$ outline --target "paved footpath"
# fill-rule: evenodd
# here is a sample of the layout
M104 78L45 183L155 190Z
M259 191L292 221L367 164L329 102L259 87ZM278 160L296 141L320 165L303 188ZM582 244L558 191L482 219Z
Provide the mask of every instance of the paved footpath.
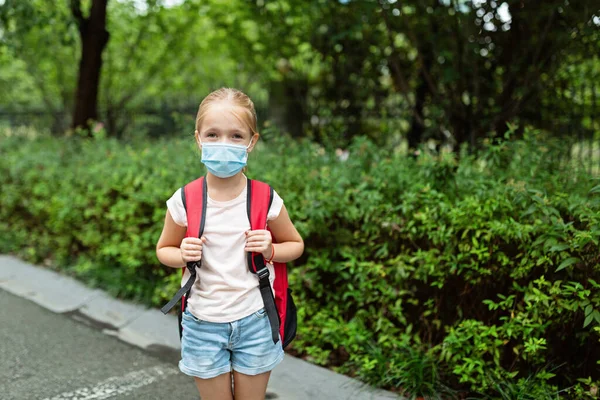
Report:
M186 400L199 399L193 380L178 371L177 364L180 350L176 316L165 316L158 310L113 299L102 291L89 288L79 282L46 269L25 263L13 257L0 255L0 400L82 400L101 399ZM284 361L272 372L266 399L297 400L316 399L339 400L345 399L368 400L401 399L392 393L370 388L350 378L287 355Z

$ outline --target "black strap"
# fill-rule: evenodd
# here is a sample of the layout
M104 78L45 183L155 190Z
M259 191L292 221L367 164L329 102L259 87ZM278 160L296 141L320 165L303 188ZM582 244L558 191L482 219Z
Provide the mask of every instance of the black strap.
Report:
M261 254L255 255L255 264L260 268L257 273L259 280L259 288L270 324L272 338L275 345L279 340L279 336L280 320L270 282L270 273L264 262L264 258Z
M197 262L189 262L186 266L190 273L190 277L183 287L181 287L175 295L166 305L161 308L162 314L166 314L174 307L184 294L187 296L196 279L196 267L201 265Z
M267 214L268 214L272 205L274 198L274 189L271 187L269 187L269 197L270 195L269 204L267 210Z

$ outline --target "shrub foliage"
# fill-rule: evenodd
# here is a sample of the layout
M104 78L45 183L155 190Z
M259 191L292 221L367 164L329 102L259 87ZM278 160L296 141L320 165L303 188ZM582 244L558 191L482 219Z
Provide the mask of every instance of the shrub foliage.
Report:
M600 315L600 182L567 167L560 144L540 141L536 133L528 131L523 139L489 144L478 155L422 152L416 159L396 150L385 150L364 139L356 139L348 150L347 160L314 144L275 136L252 153L247 175L270 183L281 195L307 246L304 256L290 267L291 283L299 309L299 334L291 349L295 354L372 384L430 398L462 397L466 394L488 398L556 398L562 392L578 398L592 397L598 386ZM65 272L123 298L132 298L157 307L176 291L180 274L157 263L154 250L165 215L165 202L177 188L204 173L192 139L124 143L98 136L93 139L4 137L0 143L0 249Z

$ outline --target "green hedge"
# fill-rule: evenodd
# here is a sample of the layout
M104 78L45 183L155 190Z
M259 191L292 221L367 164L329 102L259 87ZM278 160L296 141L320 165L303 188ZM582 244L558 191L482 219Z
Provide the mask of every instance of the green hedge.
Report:
M598 388L600 351L600 203L598 182L569 168L561 143L540 142L536 134L528 131L522 140L489 145L475 157L466 153L433 155L424 152L416 159L396 150L384 150L361 138L352 144L346 161L310 142L297 142L275 135L250 156L248 176L268 182L281 194L306 244L305 255L291 267L290 280L299 308L300 327L292 352L307 359L378 386L432 398L475 396L480 398L527 399L557 398L559 392L574 398L586 398ZM204 173L192 138L126 143L100 137L93 139L4 137L0 142L0 249L68 273L123 298L133 298L158 307L176 291L180 275L156 262L154 249L165 216L165 202L178 187Z

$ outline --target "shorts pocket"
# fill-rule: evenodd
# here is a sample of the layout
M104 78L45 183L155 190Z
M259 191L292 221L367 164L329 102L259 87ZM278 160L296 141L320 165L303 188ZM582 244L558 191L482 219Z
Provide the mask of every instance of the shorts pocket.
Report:
M182 317L185 320L189 321L193 321L197 323L201 323L202 321L194 316L193 313L192 315L187 307L186 310L183 312Z
M254 316L260 319L264 318L267 314L265 308L262 308L254 313Z

